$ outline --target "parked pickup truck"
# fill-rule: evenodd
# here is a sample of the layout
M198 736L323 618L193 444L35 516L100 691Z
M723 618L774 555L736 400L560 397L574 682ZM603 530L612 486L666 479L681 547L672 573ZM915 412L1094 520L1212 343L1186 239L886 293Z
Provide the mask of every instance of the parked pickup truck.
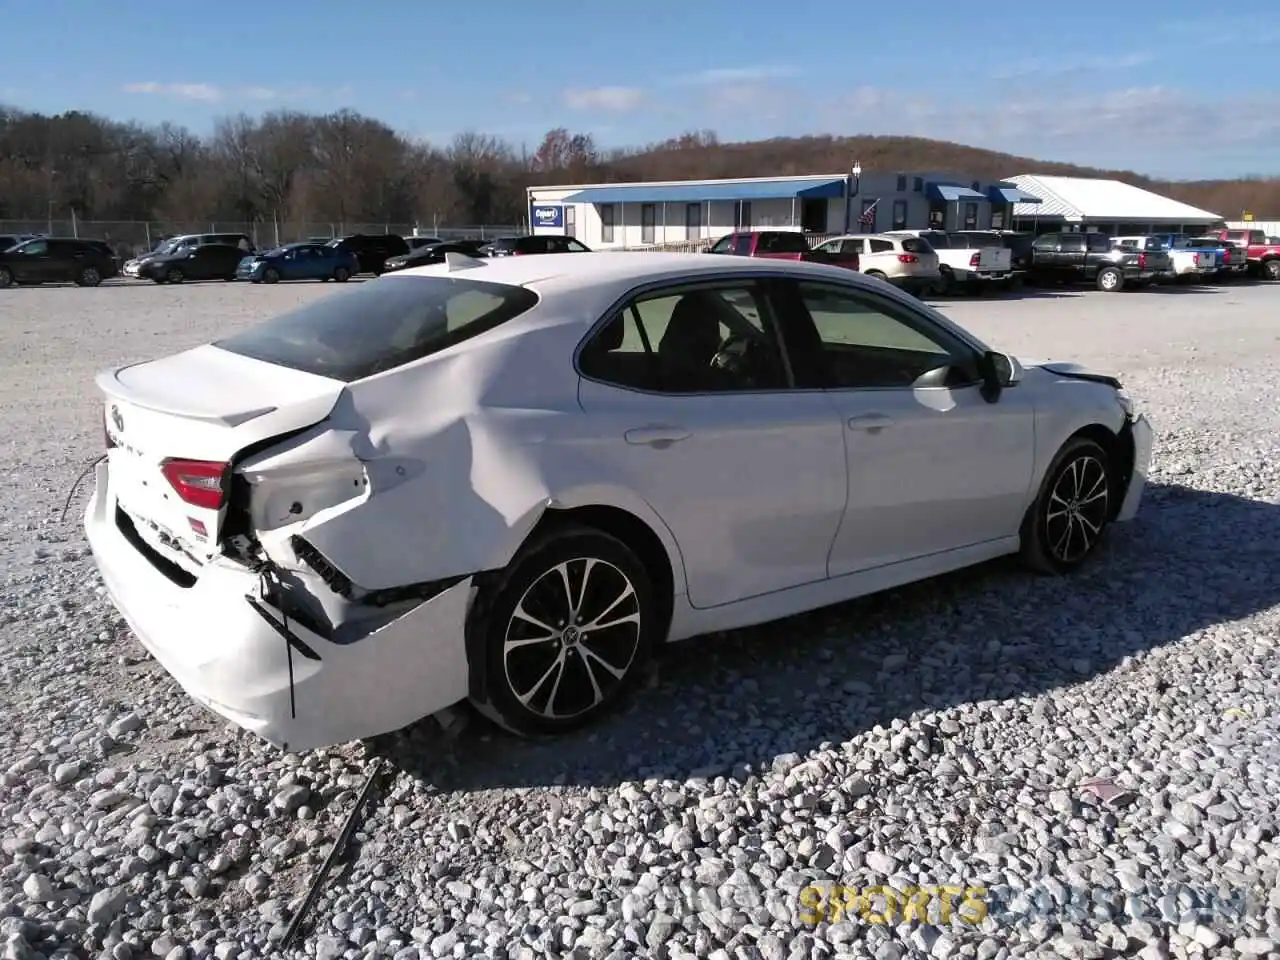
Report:
M1234 243L1244 248L1250 272L1272 281L1280 281L1280 243L1276 243L1276 238L1268 238L1263 230L1249 230L1229 229L1209 232L1208 236Z
M1217 257L1215 251L1194 249L1181 242L1172 242L1169 238L1153 235L1138 235L1112 238L1115 245L1122 250L1153 253L1166 252L1171 260L1171 269L1156 278L1160 281L1185 283L1212 278L1217 270Z
M1023 282L1030 267L1031 255L1031 246L1036 236L1029 232L991 229L992 230L967 230L954 232L950 236L964 238L972 248L979 248L983 246L999 244L1009 249L1011 257L1011 272L1009 282L1010 287L1017 287Z
M1043 284L1091 282L1104 292L1116 292L1127 286L1141 289L1172 268L1172 262L1167 252L1128 251L1117 248L1108 234L1075 232L1042 234L1032 245L1031 279Z
M947 294L959 288L978 293L995 282L1006 286L1011 276L1012 253L999 242L976 246L959 234L952 234L939 230L900 230L887 232L886 236L914 236L926 241L939 257L940 293Z
M1225 241L1213 236L1185 237L1186 246L1195 249L1213 251L1217 257L1218 267L1214 278L1219 280L1244 276L1249 270L1246 250L1230 241Z
M853 250L816 250L811 248L804 234L797 231L743 231L729 234L719 239L708 249L706 253L777 259L800 260L824 263L859 271L859 254Z

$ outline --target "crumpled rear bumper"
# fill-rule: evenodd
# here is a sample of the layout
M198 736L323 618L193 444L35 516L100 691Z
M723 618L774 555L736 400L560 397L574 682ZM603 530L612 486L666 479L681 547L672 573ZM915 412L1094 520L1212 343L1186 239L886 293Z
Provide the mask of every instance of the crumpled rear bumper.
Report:
M286 628L301 644L287 644L279 611L263 601L259 575L226 557L208 563L194 583L185 586L170 578L129 538L119 522L107 463L97 466L95 494L85 513L85 532L111 599L143 645L192 697L226 719L285 750L304 751L391 732L459 701L468 695L468 670L463 629L471 597L471 578L462 581L357 641L337 645L290 619ZM254 598L262 613L246 598Z

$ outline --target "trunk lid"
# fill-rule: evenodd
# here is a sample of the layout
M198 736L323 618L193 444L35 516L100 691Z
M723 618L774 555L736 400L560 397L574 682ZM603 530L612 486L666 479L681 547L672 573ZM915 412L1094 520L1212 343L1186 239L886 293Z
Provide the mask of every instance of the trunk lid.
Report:
M318 423L330 413L345 387L343 382L278 366L205 345L170 357L99 374L96 383L105 395L104 427L108 438L112 490L141 536L170 555L176 549L199 563L215 548L227 500L215 492L228 489L231 460L245 448Z

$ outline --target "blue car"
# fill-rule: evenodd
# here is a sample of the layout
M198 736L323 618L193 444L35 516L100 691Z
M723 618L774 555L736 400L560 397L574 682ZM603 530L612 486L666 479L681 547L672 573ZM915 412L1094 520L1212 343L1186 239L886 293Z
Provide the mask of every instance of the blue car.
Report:
M260 283L276 283L282 280L310 280L346 282L350 277L359 272L359 264L355 255L349 251L314 242L302 242L285 245L279 248L248 256L241 260L236 271L237 279Z

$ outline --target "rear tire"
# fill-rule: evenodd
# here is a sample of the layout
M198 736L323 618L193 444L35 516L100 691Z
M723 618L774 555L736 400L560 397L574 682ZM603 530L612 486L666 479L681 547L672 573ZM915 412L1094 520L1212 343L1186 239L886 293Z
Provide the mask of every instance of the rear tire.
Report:
M1280 258L1262 262L1262 275L1266 280L1274 282L1280 282Z
M84 287L96 287L100 285L102 281L101 273L97 268L91 267L85 267L79 273L76 278L77 285Z
M1122 274L1117 268L1107 267L1098 272L1096 280L1097 288L1104 292L1118 292L1124 287L1124 279Z
M1112 498L1119 494L1113 477L1111 460L1106 451L1095 441L1077 436L1064 445L1047 470L1036 499L1029 508L1022 524L1020 557L1027 566L1039 572L1060 575L1079 567L1092 553L1104 536L1114 514Z
M661 630L658 607L647 570L634 552L617 538L588 527L573 527L553 533L521 549L507 568L479 592L469 648L482 651L486 690L470 699L478 710L507 730L522 736L550 736L585 725L620 705L634 690Z

